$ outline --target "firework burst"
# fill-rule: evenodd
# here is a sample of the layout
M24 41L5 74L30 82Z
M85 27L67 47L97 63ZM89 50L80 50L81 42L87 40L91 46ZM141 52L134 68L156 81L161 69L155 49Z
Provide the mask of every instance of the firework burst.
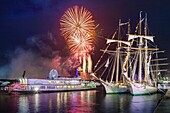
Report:
M62 35L65 39L72 53L80 53L84 52L87 53L91 51L92 49L95 35L95 26L94 21L90 12L84 8L82 7L74 6L73 8L69 8L61 18L60 22L61 28L61 33Z

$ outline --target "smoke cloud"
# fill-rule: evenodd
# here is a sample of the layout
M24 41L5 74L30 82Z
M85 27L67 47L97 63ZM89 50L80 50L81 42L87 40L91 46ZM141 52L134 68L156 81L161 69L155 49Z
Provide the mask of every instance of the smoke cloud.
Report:
M62 50L57 50L58 45L57 41L58 41L54 36L53 38L52 33L47 33L47 35L39 35L28 38L27 43L27 49L20 47L16 48L15 51L10 53L10 55L8 55L10 60L10 63L0 68L0 78L10 78L14 79L21 78L24 71L26 71L26 77L29 78L47 78L51 69L56 69L58 72L60 77L61 76L74 76L75 74L75 69L80 65L79 61L75 57L70 55L69 52L70 51L66 48L65 48Z

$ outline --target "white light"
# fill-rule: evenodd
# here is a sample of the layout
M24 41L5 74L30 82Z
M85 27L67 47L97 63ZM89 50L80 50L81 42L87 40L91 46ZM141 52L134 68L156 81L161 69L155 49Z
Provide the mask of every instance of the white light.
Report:
M36 87L33 89L37 92L39 89L40 88Z

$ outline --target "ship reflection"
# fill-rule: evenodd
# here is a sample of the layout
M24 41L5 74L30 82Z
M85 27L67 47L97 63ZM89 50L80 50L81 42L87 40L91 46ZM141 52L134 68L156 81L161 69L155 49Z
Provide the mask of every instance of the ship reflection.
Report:
M96 93L96 91L89 91L85 92L81 91L83 92L78 92L74 93L68 102L69 102L71 106L68 108L68 112L71 113L76 113L74 112L78 113L77 112L83 113L87 112L85 113L89 112L87 113L91 112L94 112L93 106L96 104L93 102L97 101L94 99L97 99L92 97L95 97Z
M110 95L105 95L103 104L100 106L103 106L102 111L102 112L106 111L110 113L112 112L119 113L133 113L140 112L140 113L144 111L146 112L144 113L150 113L154 112L155 109L160 98L161 98L161 94L157 94L141 96L133 96L129 94L108 94Z
M36 95L19 95L18 102L18 113L29 113L30 111L34 111L35 113L39 112L40 99L39 94L34 94Z
M157 105L160 98L162 98L162 95L160 94L154 94L152 95L138 96L133 96L131 102L130 107L130 111L133 113L134 111L138 111L140 112L145 111L145 113L153 113L156 108Z
M26 113L30 112L29 109L29 101L27 96L22 95L22 96L19 97L18 103L18 107L19 113Z
M104 112L106 110L110 113L112 112L117 113L127 113L129 108L129 100L131 99L131 95L127 94L109 94L105 95L103 106L104 107L102 111Z
M31 113L29 112L40 113L42 112L45 113L94 113L98 112L103 113L107 112L108 113L132 113L141 112L145 111L145 113L152 113L156 107L158 103L159 99L163 96L161 94L157 94L142 96L133 96L129 94L105 94L99 91L99 92L95 90L91 91L64 92L52 93L30 94L26 95L11 96L13 97L8 96L9 100L10 98L12 102L19 103L12 107L11 106L11 110L17 111L19 113ZM5 104L5 99L3 103Z
M18 102L18 113L28 113L31 111L36 113L39 112L46 112L51 113L55 112L59 113L63 113L70 112L68 113L82 112L80 113L87 112L94 112L94 107L92 107L96 104L94 102L96 101L94 97L96 97L96 91L78 91L76 92L68 92L50 93L33 94L27 95L19 95Z

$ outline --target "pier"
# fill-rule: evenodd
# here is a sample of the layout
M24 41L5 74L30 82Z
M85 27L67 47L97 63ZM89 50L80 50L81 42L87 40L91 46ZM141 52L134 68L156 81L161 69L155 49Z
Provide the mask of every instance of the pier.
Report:
M170 103L170 89L168 89L166 93L163 97L161 101L160 99L160 104L158 101L158 105L157 108L156 108L154 113L170 113L170 105L169 107Z

